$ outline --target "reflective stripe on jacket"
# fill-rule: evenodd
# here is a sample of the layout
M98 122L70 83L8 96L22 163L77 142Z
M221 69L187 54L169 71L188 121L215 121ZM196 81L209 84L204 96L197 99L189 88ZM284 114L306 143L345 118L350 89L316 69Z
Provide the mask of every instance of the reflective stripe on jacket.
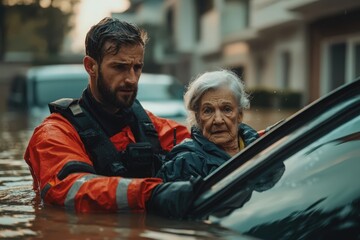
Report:
M64 206L69 209L73 209L79 212L85 212L103 210L121 211L122 210L141 210L145 209L145 203L150 197L152 190L163 181L158 178L127 179L120 177L111 177L98 175L93 165L77 132L74 128L64 117L57 113L53 113L47 118L36 128L27 148L25 153L24 158L30 168L31 173L33 177L33 189L40 193L43 200L46 203ZM162 148L168 151L173 147L173 129L177 128L177 141L179 142L189 136L188 130L183 126L173 121L156 117L148 112L150 118L153 122L158 133ZM125 127L122 131L109 138L120 152L125 149L128 143L135 142L135 139L129 127Z

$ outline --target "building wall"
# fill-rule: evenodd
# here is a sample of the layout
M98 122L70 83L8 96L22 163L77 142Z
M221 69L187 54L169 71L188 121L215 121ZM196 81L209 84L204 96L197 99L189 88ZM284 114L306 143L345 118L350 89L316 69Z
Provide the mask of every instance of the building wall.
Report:
M158 14L163 16L163 22L157 26L161 29L173 29L171 33L157 35L155 61L162 65L162 69L177 76L185 84L201 72L222 68L228 68L236 70L241 76L249 88L264 88L276 91L293 91L302 93L302 105L306 105L331 90L325 78L331 74L331 68L327 64L326 50L336 38L346 42L348 50L347 64L351 66L349 72L353 71L356 66L354 62L360 53L354 56L358 48L357 42L359 37L360 23L359 0L212 0L206 1L212 1L211 8L199 15L198 9L200 0L164 0ZM165 16L171 10L173 16L173 21L169 21ZM143 1L144 6L153 0ZM346 79L351 79L351 74L347 74Z
M354 55L356 50L355 48L360 49L360 8L356 8L344 13L340 13L324 18L316 20L310 23L308 27L309 31L309 39L310 43L309 54L310 55L309 62L309 101L313 101L323 94L332 90L329 86L329 78L331 78L331 66L329 66L329 56L327 56L327 50L326 48L329 44L338 42L346 44L347 50L346 67L353 67L345 73L344 81L347 82L355 80L359 75L356 75L356 69L359 74L359 67L354 65L360 61L359 52L356 59ZM354 56L354 58L349 58L350 54Z
M273 30L271 35L264 34L262 40L253 41L249 43L250 47L250 58L251 74L247 77L248 84L252 87L260 86L275 89L286 89L300 91L304 91L305 87L303 83L306 82L306 65L305 61L306 57L305 44L305 34L303 26L293 26L290 28ZM288 79L284 79L286 74L287 72Z

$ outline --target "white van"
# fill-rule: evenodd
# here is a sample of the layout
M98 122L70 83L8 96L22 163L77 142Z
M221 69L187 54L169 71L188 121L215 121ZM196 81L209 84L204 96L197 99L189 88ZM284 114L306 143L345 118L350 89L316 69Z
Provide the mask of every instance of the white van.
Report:
M51 65L32 67L27 71L25 75L19 75L14 78L11 84L8 100L9 109L22 109L27 110L38 107L40 108L47 107L48 103L58 99L66 97L71 98L78 98L86 87L88 82L88 76L82 64L66 64L62 65Z
M156 74L142 73L142 74L139 80L139 84L137 98L140 102L144 108L150 111L157 116L174 119L180 121L184 121L187 113L184 104L183 100L184 86L177 81L173 76L162 74Z

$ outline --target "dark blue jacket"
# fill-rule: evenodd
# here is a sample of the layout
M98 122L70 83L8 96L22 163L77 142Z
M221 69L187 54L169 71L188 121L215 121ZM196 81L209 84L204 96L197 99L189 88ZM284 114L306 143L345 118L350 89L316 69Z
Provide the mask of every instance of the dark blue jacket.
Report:
M189 180L191 176L195 177L199 175L204 177L212 172L226 161L232 157L212 142L206 139L198 128L192 126L191 133L191 139L186 139L182 142L174 147L168 155L167 160L159 171L156 176L162 178L166 182L174 181ZM239 134L245 143L245 147L257 139L259 135L254 129L243 123L239 125Z

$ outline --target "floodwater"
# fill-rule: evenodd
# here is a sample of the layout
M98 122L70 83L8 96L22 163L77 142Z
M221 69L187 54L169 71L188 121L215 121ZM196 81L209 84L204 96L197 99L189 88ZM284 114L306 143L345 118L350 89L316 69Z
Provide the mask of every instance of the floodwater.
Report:
M32 117L19 113L0 113L0 238L5 239L167 239L239 239L240 236L235 233L207 223L190 221L176 221L148 215L144 213L114 213L80 214L68 212L61 208L43 205L39 197L32 189L32 178L23 158L23 154L34 127L40 122L40 118ZM245 113L244 121L258 130L263 128L291 115L295 111L265 110L256 109Z

